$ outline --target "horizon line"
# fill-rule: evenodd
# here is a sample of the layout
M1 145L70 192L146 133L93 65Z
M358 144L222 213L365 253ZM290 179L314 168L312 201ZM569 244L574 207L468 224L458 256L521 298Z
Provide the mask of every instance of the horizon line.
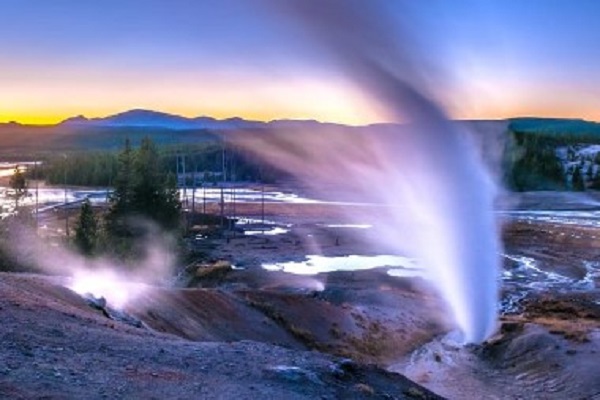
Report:
M0 125L15 125L35 127L51 127L60 125L72 119L79 118L83 118L88 121L101 120L127 113L134 112L147 112L166 115L190 120L202 118L209 118L220 122L235 119L240 119L247 122L254 122L267 124L279 121L304 122L316 122L322 124L333 124L357 127L384 124L401 124L401 122L387 121L373 121L360 124L310 118L283 117L272 119L261 119L242 117L239 115L234 115L223 117L214 117L210 115L201 114L190 116L182 114L158 110L143 108L134 108L114 113L104 114L106 115L88 117L84 114L78 114L58 120L57 122L27 122L20 119L16 119L0 120ZM466 118L462 117L458 118L449 117L448 120L453 121L501 121L517 119L545 119L568 120L580 120L586 122L598 123L598 121L587 119L583 117L535 115L526 114L511 116L483 118L484 117Z

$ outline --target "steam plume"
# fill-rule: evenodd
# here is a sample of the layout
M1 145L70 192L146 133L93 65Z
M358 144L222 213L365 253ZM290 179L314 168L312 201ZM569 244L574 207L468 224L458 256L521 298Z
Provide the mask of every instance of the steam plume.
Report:
M11 227L11 237L7 243L3 243L5 251L29 266L46 273L69 278L65 286L82 295L92 295L97 298L104 297L110 306L120 309L146 290L149 285L164 284L173 271L175 260L172 240L149 221L137 221L137 227L145 233L135 245L142 251L139 257L135 261L135 265L106 256L87 257L76 252L64 244L51 244L39 238L33 230L25 226L17 225Z
M323 56L332 59L341 71L390 118L405 125L376 126L350 131L333 126L309 132L273 132L260 134L259 139L238 135L238 143L262 157L268 162L296 176L326 197L332 186L352 202L374 202L386 205L376 212L366 215L353 210L347 217L363 224L366 218L374 219L378 230L376 240L397 251L409 252L427 268L431 279L450 307L466 342L481 342L494 331L496 318L498 254L499 248L495 219L493 213L494 186L486 174L464 129L449 121L442 110L431 98L427 91L428 76L423 71L430 71L419 52L410 47L411 40L405 32L398 36L380 1L336 0L279 1L264 0L265 6L296 23L313 38L311 43L320 48Z

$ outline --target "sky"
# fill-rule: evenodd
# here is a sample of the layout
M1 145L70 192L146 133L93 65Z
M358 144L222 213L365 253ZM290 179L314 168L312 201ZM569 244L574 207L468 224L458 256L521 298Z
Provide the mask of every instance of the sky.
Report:
M369 97L338 71L325 54L315 50L314 45L295 30L264 0L114 0L92 1L70 0L0 0L0 122L15 121L34 124L55 123L72 116L100 117L132 109L151 109L188 116L239 117L260 120L288 118L362 124L380 121L382 117L370 104ZM600 12L600 2L593 0L502 0L439 0L417 1L383 0L392 20L410 31L411 42L405 44L419 50L430 74L431 92L453 118L490 119L523 116L573 117L600 121L600 25L596 20ZM373 2L364 0L365 8Z

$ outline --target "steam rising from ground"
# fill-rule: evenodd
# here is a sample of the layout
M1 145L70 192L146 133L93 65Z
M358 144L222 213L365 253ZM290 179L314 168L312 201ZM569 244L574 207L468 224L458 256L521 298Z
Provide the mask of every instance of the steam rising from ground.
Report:
M448 304L467 342L481 342L493 332L496 321L498 254L497 230L493 213L494 186L481 165L467 134L455 123L449 122L443 111L427 94L428 69L418 51L410 47L411 39L406 35L398 36L380 1L336 1L309 0L295 1L264 0L267 6L299 25L303 32L313 36L312 44L320 46L322 57L332 59L340 69L389 118L406 124L369 127L350 131L333 126L307 132L296 131L257 133L260 137L243 132L236 137L239 144L274 165L301 179L324 197L333 191L351 202L377 202L385 205L377 213L366 215L355 208L347 214L350 220L360 223L370 220L376 227L374 240L396 252L402 252L419 260Z
M91 295L97 298L104 297L110 306L120 309L145 291L150 285L163 284L172 273L175 260L171 239L150 223L144 222L135 224L145 232L136 245L140 256L132 264L108 257L87 257L62 244L51 244L39 238L32 230L22 226L11 227L11 237L8 243L3 244L7 251L23 263L50 274L68 277L64 285L81 295Z

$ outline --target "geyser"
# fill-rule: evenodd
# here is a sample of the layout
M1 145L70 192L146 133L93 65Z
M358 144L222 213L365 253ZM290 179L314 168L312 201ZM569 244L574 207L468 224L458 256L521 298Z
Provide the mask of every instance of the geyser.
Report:
M390 124L350 130L332 126L307 132L273 131L250 136L246 131L237 136L239 144L274 165L301 179L322 196L328 196L333 186L337 195L350 202L366 202L384 204L373 213L349 208L348 217L354 223L373 222L373 239L398 253L404 253L417 259L445 299L466 342L484 341L495 329L498 291L497 280L499 246L493 209L494 185L484 169L464 127L449 121L426 88L431 79L425 72L430 70L405 33L399 33L381 2L352 0L336 1L309 0L280 2L264 0L270 11L277 10L283 16L298 24L305 34L313 36L310 44L321 49L319 55L332 61L390 119L404 124Z

